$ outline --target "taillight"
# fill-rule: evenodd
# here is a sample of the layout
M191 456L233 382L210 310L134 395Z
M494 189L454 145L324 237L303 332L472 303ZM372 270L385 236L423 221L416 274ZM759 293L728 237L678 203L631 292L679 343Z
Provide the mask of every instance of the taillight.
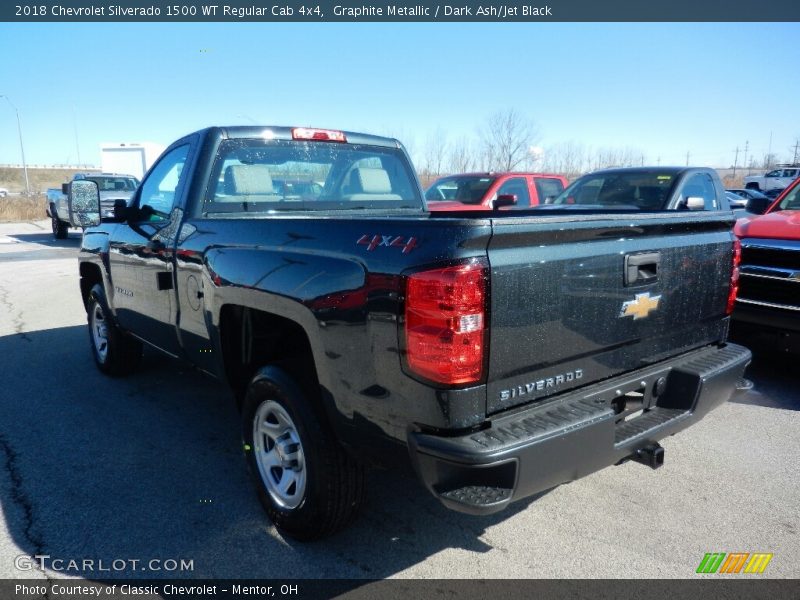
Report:
M334 142L346 142L346 137L343 131L308 128L292 128L292 138L297 140L329 141Z
M460 385L478 382L483 374L486 317L485 308L487 293L487 266L484 261L426 271L410 275L407 279L405 307L406 356L409 368L418 375L435 382L450 385Z
M739 287L739 281L741 257L741 244L738 238L733 241L733 260L732 271L730 281L730 287L727 305L726 314L730 315L733 311Z

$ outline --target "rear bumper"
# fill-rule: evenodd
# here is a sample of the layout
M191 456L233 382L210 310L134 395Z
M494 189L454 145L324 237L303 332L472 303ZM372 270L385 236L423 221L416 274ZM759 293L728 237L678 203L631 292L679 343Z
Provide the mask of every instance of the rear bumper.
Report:
M751 358L750 350L730 343L723 347L705 348L671 360L565 394L553 400L509 412L492 419L487 429L452 438L419 431L409 432L409 448L415 469L428 489L449 508L472 514L489 514L503 509L512 501L525 498L632 457L640 450L653 446L657 441L688 427L730 397ZM644 413L627 421L620 420L611 402L630 392L642 392Z

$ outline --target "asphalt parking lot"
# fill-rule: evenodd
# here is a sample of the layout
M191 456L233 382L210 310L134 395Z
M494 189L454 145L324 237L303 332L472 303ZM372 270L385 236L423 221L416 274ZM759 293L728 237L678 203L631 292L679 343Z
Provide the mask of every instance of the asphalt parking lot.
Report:
M773 552L765 577L800 578L800 480L796 458L800 455L800 403L796 360L759 355L748 372L756 388L733 399L697 425L663 442L666 452L665 467L655 472L633 462L607 469L490 517L470 517L445 510L409 473L371 473L369 500L357 524L332 539L305 545L281 538L268 523L252 490L241 455L237 413L225 387L169 359L148 351L142 369L127 379L109 379L96 371L90 356L77 272L78 231L56 243L46 223L0 225L0 463L0 578L82 577L309 578L692 578L706 552ZM64 560L127 561L125 569L100 574L93 570L19 569L18 556L38 554ZM192 561L192 570L173 572L140 570L151 559Z

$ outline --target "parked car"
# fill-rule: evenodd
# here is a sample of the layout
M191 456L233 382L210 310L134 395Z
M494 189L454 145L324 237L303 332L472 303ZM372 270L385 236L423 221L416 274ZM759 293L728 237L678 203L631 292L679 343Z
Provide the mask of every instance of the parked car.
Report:
M448 176L437 179L430 185L425 194L429 210L434 211L453 211L497 209L525 209L545 203L559 194L567 186L567 181L563 176L543 173L491 172L489 173L472 173Z
M800 176L800 168L796 165L786 165L786 167L773 170L761 175L755 175L744 177L745 188L758 190L764 192L776 189L782 189L786 187Z
M8 195L8 190L5 188L0 188L0 197L4 198L5 197Z
M731 192L748 200L755 198L762 198L766 197L763 193L757 190L751 189L743 189L739 188L735 189L730 189L730 187L727 191Z
M771 199L775 199L780 195L782 194L785 189L786 188L774 188L764 192L764 195Z
M745 208L747 203L748 199L741 195L735 193L729 190L725 190L725 194L728 199L729 204L732 209L738 209Z
M283 201L300 200L305 199L305 200L318 198L323 191L323 187L320 183L307 179L273 179L273 191L283 197Z
M733 330L736 336L744 341L767 339L772 348L800 352L800 274L800 179L798 179L769 207L764 215L740 219L735 225L735 233L741 239L742 254L740 270L740 288L733 315Z
M148 172L128 206L101 224L99 195L95 181L72 181L71 212L86 225L79 256L80 290L88 319L91 354L102 373L119 376L136 369L144 342L228 383L241 414L242 449L260 500L280 532L301 539L321 538L348 524L364 499L364 465L412 465L429 492L449 508L474 515L492 514L519 500L628 459L657 469L665 460L658 441L693 424L730 397L751 356L747 348L725 343L738 275L736 245L727 211L688 212L673 204L658 212L618 214L617 206L555 206L528 214L485 210L467 215L427 211L413 165L398 140L344 131L278 127L212 127L175 141ZM711 186L709 206L714 204L717 183L704 169L659 173L680 198L704 200L692 187L699 179ZM286 203L272 182L302 173L325 177L319 196ZM125 475L131 482L148 474L130 468Z
M627 167L601 170L582 176L571 184L553 200L551 206L540 207L538 209L571 207L577 209L594 209L601 208L621 210L729 210L729 204L723 187L715 169L696 167Z

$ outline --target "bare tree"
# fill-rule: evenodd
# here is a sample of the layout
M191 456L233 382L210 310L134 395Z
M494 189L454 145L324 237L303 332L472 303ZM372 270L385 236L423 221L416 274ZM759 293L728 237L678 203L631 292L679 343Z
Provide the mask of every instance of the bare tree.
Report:
M486 166L489 170L512 171L530 159L529 149L538 141L538 130L534 123L516 110L512 108L499 111L490 116L481 132L481 140Z
M413 164L416 166L421 163L420 158L417 153L416 148L416 139L412 132L402 126L398 127L385 127L379 134L387 137L397 139L402 143L412 160Z
M451 173L463 173L471 171L477 168L474 152L474 143L468 137L464 136L450 144L450 148L447 169Z
M604 147L596 149L594 158L592 162L594 169L610 168L615 167L625 167L637 165L641 165L644 161L644 152L638 149L630 147L617 148L611 147Z
M762 163L761 167L766 170L772 169L773 165L778 164L778 156L774 153L768 153L763 156Z
M543 171L561 174L570 179L574 178L589 170L589 153L584 145L573 141L569 141L556 144L552 146L545 148L542 165Z
M437 177L442 174L445 164L447 149L447 138L443 129L437 128L433 135L429 135L426 139L422 169L425 174Z

